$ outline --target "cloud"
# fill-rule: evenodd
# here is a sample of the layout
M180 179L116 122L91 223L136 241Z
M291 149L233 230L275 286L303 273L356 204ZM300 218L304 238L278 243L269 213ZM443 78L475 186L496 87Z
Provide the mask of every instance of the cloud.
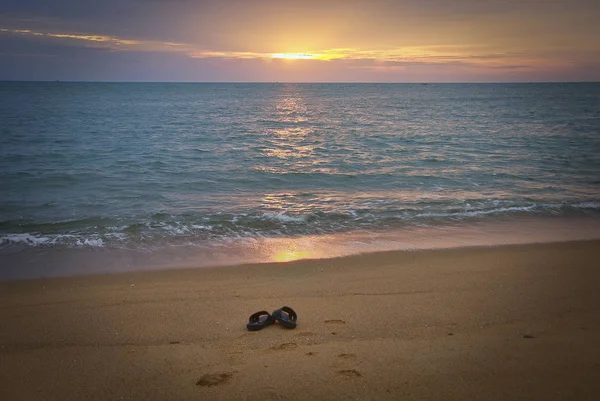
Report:
M376 49L342 48L320 49L298 53L279 53L240 51L225 51L206 49L187 43L151 40L143 40L88 33L73 33L45 32L28 29L16 29L0 28L0 33L25 36L40 40L56 40L72 43L76 46L100 48L116 51L168 53L177 53L192 59L249 60L276 60L294 62L332 62L345 63L353 68L361 68L369 70L390 70L399 69L412 65L454 65L485 68L508 69L528 69L557 67L564 67L566 63L542 56L534 56L517 52L492 51L484 46L453 45L408 46L397 48Z
M589 0L509 0L502 2L487 0L296 0L108 0L101 2L90 0L4 0L0 8L0 79L26 77L55 79L178 80L319 81L346 80L428 81L487 80L515 79L546 80L599 79L598 46L600 2Z
M112 36L96 34L70 33L43 32L26 29L14 29L0 28L0 33L18 35L29 36L35 38L57 39L75 42L84 47L101 47L114 50L129 50L162 51L169 51L176 48L179 52L185 45L181 43L127 39Z

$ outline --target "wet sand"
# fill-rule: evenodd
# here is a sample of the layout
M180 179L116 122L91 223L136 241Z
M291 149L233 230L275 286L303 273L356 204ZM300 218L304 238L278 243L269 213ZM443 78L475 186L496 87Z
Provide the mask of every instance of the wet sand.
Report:
M201 269L174 270L7 282L0 283L0 399L7 400L195 400L336 399L413 400L596 400L600 391L600 240L544 244L374 253L341 258ZM245 327L249 315L261 309L273 310L287 304L299 313L299 326L291 331L275 325L258 332L248 332Z

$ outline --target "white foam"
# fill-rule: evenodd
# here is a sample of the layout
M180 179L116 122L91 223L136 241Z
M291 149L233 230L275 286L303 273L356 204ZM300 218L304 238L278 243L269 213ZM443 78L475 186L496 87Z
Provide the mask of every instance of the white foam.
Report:
M24 234L10 234L0 237L0 244L4 245L17 244L23 244L36 247L39 246L45 246L61 244L79 247L85 246L98 247L104 246L104 241L100 238L82 238L78 236L70 234L60 234L45 236L26 233Z
M119 240L124 240L128 237L127 236L125 233L119 232L113 232L105 234L105 237L118 239Z
M302 222L306 221L306 217L304 216L290 216L283 213L285 212L283 212L275 214L276 213L265 213L262 217L272 220L276 220L282 222Z
M176 226L168 224L165 224L161 226L163 230L171 234L179 235L183 235L189 232L189 228L182 226Z
M202 230L207 230L209 231L213 229L213 226L207 225L202 225L192 224L191 227L195 229Z
M49 237L41 236L37 236L30 234L10 234L0 237L0 244L14 244L21 243L34 246L42 245L46 244L51 243L52 239Z
M477 217L486 215L502 213L511 212L526 212L535 210L539 206L535 205L530 205L532 206L514 207L498 208L486 210L467 211L463 212L449 213L424 213L415 215L414 217Z
M596 201L587 201L589 202L584 202L573 204L572 206L576 208L585 209L600 209L600 202Z
M84 239L81 243L81 245L89 246L94 247L103 247L104 245L102 239L98 238L96 239Z

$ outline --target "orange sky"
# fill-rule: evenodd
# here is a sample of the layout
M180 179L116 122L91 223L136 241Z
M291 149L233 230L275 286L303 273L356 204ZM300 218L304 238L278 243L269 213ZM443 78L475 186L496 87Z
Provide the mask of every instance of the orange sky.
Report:
M600 1L530 0L516 1L456 0L452 2L437 0L337 0L325 1L219 0L107 0L101 4L88 0L55 0L51 5L41 0L7 0L0 7L0 79L123 80L168 81L349 81L371 82L534 81L561 81L600 80Z

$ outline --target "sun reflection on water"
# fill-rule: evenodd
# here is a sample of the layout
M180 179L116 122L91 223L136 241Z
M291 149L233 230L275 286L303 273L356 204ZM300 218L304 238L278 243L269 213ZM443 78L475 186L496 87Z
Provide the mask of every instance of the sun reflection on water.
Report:
M289 87L285 86L282 94L275 99L275 116L279 122L294 123L302 123L308 121L308 107L302 94L293 86Z
M263 171L269 171L279 173L295 172L313 164L315 153L314 128L310 126L311 120L311 113L302 93L293 85L284 85L280 93L274 97L270 112L273 126L268 128L263 144L262 154L267 158L257 169Z
M316 130L315 114L311 104L306 101L304 92L295 85L291 84L281 85L279 91L271 99L268 108L269 119L270 123L262 140L260 163L254 166L254 170L275 175L280 180L285 180L290 183L290 187L294 189L292 180L304 179L309 174L315 173L321 166L327 163L326 158L319 149L322 143L319 139L320 135ZM273 218L288 225L292 225L304 222L304 217L313 213L313 209L304 198L298 197L296 191L285 191L280 192L264 192L261 206L265 213L277 213ZM276 261L287 261L313 257L311 253L307 251L284 247L285 251L280 252L272 259Z
M302 259L315 258L311 254L311 252L307 250L278 250L272 257L273 261L278 262L286 262L298 260Z
M318 241L326 239L328 236L318 237L310 236L299 238L264 238L257 242L258 247L254 249L261 254L264 261L269 262L289 262L304 259L317 259L322 258L332 253L333 248L326 252L324 248L320 247Z

